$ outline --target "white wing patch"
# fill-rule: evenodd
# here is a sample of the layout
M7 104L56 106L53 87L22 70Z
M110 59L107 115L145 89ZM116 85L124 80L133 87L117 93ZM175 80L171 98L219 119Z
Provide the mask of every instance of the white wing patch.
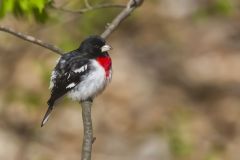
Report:
M75 83L71 83L65 88L72 88L76 86L76 84Z
M69 73L67 79L71 78L70 77L70 74Z
M76 73L80 73L86 71L88 66L86 65L85 65L73 71Z
M56 71L52 71L50 81L49 89L52 89L54 85L54 80L57 76L57 72ZM56 61L56 63L60 63L59 62L61 58L60 56ZM61 63L65 63L65 59L64 61L61 61Z
M85 75L81 82L77 84L76 85L73 89L68 92L68 96L72 99L77 101L84 100L90 97L94 97L102 91L103 91L107 84L108 84L106 79L105 72L104 68L95 60L91 60L91 66L93 67L93 71Z

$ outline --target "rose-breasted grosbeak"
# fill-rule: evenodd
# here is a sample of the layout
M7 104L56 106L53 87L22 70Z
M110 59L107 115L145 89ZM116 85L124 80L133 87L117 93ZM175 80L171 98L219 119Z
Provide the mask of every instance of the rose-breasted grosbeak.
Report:
M51 95L48 101L48 109L42 121L41 126L43 126L47 121L53 108L55 101L61 97L66 94L72 99L78 101L82 101L94 98L97 95L103 91L108 83L111 79L112 73L112 65L111 58L107 52L112 48L108 45L106 45L105 40L98 36L91 36L82 42L79 48L63 55L59 60L55 68L52 73L50 83Z

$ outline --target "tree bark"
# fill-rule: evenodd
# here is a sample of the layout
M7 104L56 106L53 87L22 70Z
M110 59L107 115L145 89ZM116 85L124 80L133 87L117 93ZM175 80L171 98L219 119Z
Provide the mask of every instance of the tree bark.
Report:
M93 129L92 125L91 114L92 100L81 101L82 111L83 126L84 128L84 134L82 146L82 151L81 160L91 160L91 156L93 140Z

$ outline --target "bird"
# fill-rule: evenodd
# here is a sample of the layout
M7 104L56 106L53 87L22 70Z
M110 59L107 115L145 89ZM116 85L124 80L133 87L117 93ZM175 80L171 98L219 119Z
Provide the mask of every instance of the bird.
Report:
M56 101L66 95L70 98L75 101L81 102L87 100L91 100L102 92L110 82L112 78L112 61L109 55L108 51L112 49L110 45L106 44L106 40L97 35L92 35L83 40L79 47L74 50L64 54L57 61L57 63L51 74L50 83L49 89L51 90L50 98L47 102L48 108L45 114L41 123L42 128L48 120L51 113L54 107Z

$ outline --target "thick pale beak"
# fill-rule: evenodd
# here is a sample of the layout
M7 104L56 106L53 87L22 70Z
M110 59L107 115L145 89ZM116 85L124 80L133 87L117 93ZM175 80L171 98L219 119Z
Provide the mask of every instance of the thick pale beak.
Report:
M112 49L113 48L109 45L105 45L101 47L101 51L103 52L106 52Z

